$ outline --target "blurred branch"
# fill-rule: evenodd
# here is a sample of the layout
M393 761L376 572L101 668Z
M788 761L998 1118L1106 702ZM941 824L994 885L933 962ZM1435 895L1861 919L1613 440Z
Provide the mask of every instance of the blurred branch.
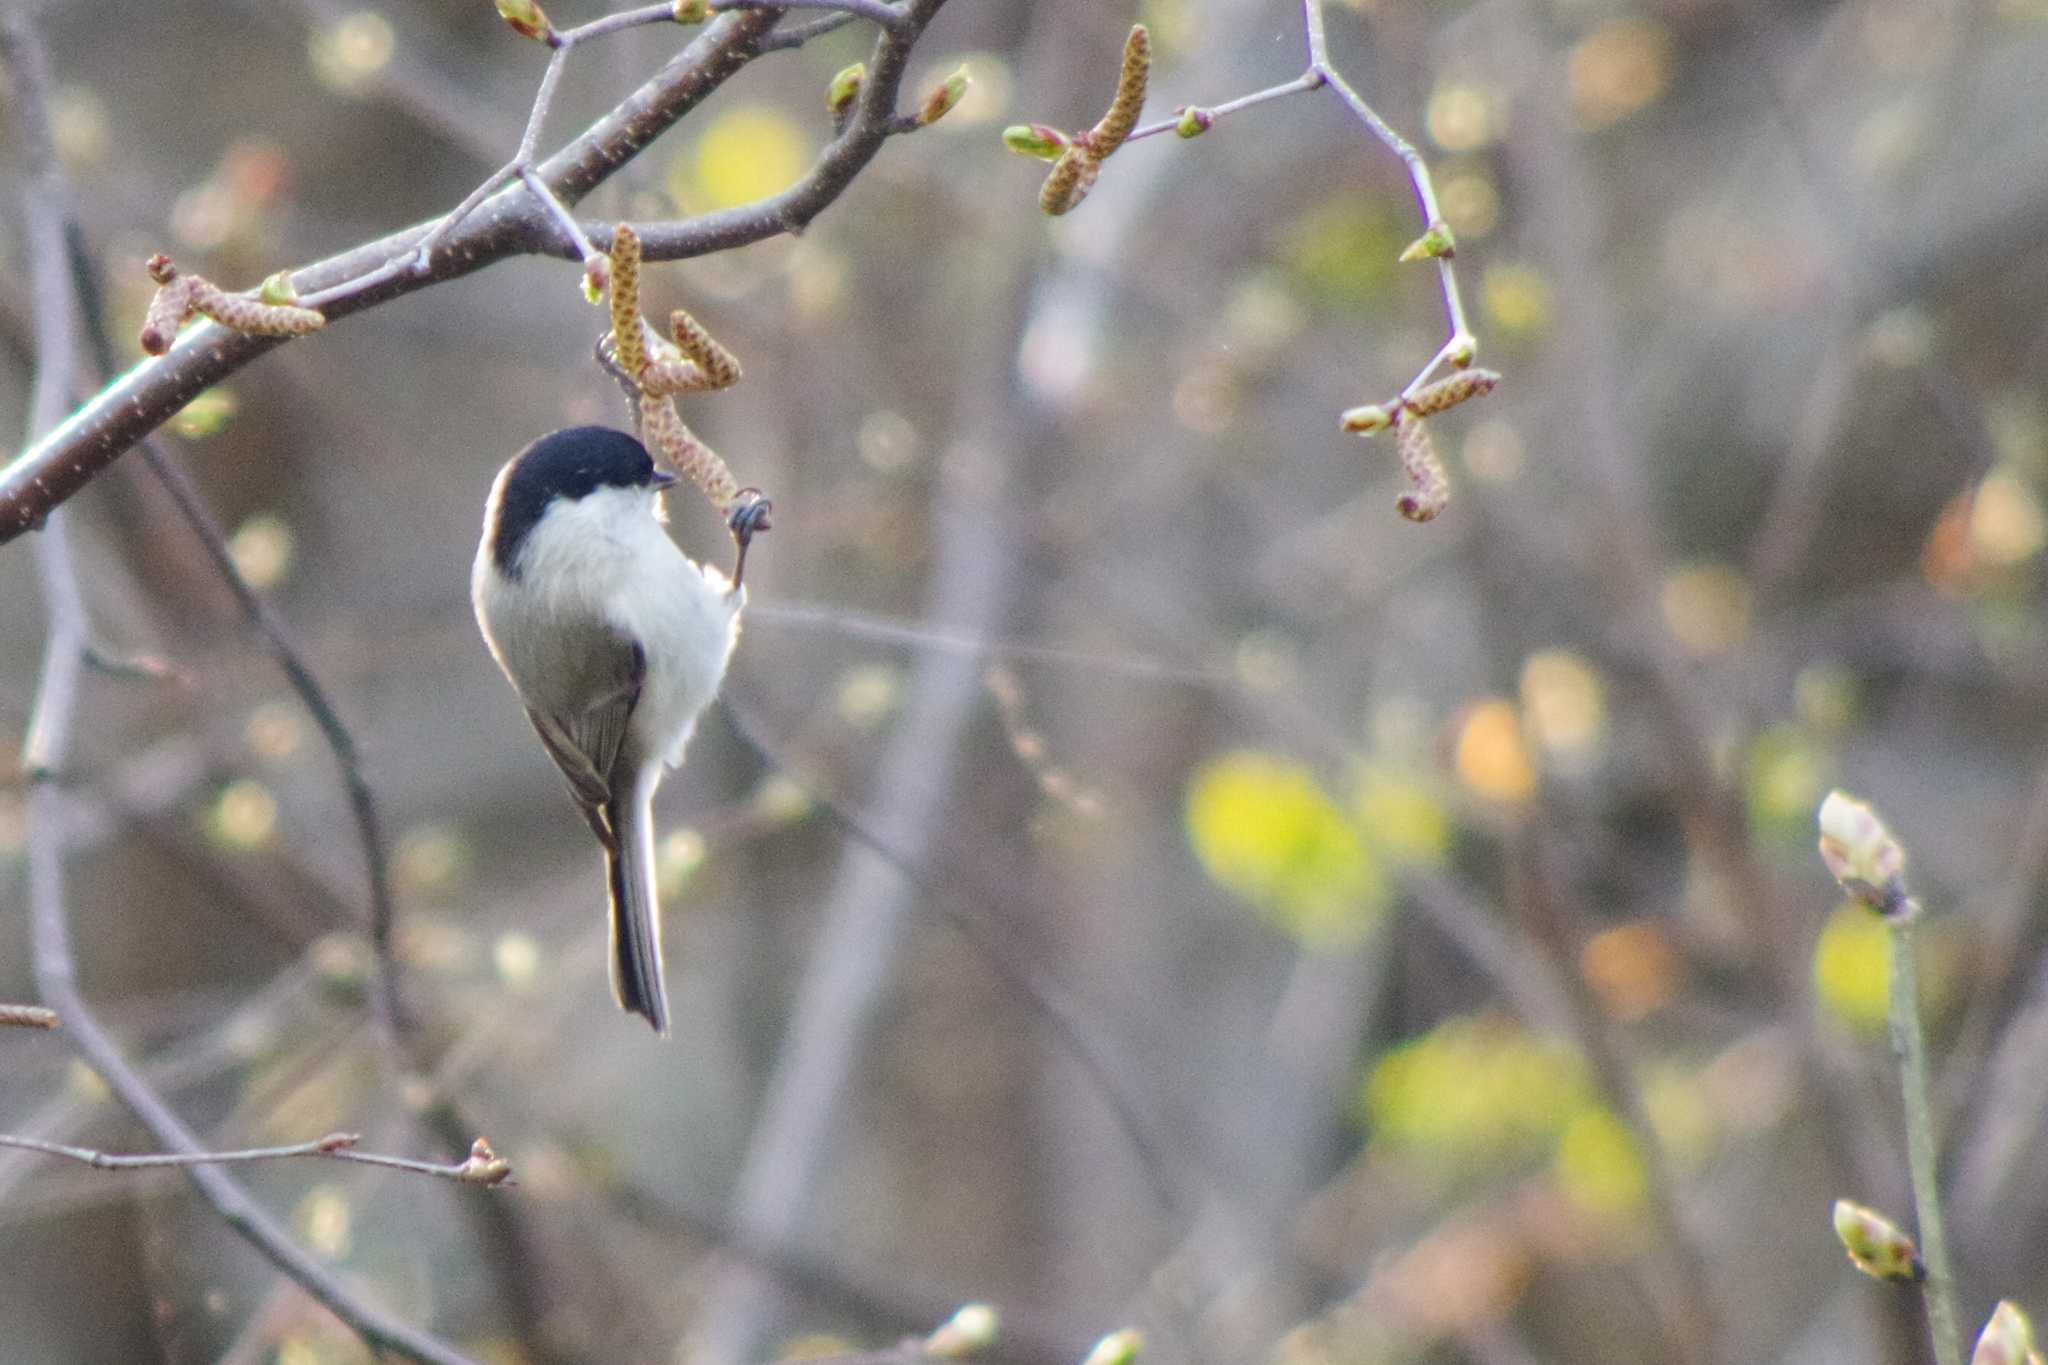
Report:
M57 1014L52 1010L38 1006L5 1004L0 1006L0 1026L23 1027L46 1030L55 1029L59 1022Z
M211 512L200 489L160 439L149 435L140 442L143 459L204 548L207 557L319 729L340 770L362 850L369 887L368 934L376 966L371 990L372 1006L387 1037L395 1039L405 1027L394 942L395 905L379 814L352 734L281 619L243 575L229 547L226 531ZM81 223L67 214L64 243L88 348L104 382L115 373L114 350L105 317L99 273Z
M164 1147L188 1154L204 1151L198 1138L127 1061L78 991L65 896L65 808L57 780L69 758L88 641L87 618L63 516L51 515L35 549L44 591L47 629L43 664L22 761L32 783L27 805L29 927L34 975L44 1004L62 1016L78 1051ZM6 72L29 171L24 186L28 271L34 304L37 361L27 429L32 440L54 426L71 395L76 372L77 326L65 257L63 187L48 116L49 71L46 54L29 18L16 9L0 14L0 65ZM465 1358L438 1340L375 1310L298 1246L226 1171L203 1165L189 1168L193 1183L237 1233L373 1346L435 1365L457 1365Z
M109 1154L98 1150L22 1136L0 1134L0 1145L64 1158L104 1170L155 1169L254 1162L310 1156L375 1165L494 1188L511 1182L509 1164L493 1156L487 1144L479 1143L483 1153L458 1163L444 1164L353 1150L361 1135L338 1132L316 1140L290 1145L216 1152L180 1152L127 1155Z
M1514 836L1509 895L1568 1013L1569 1034L1586 1059L1603 1104L1626 1127L1644 1173L1647 1209L1654 1236L1647 1259L1648 1290L1659 1316L1666 1360L1701 1365L1719 1358L1719 1321L1710 1296L1706 1259L1679 1215L1676 1179L1640 1088L1597 1001L1575 966L1581 945L1557 893L1554 874L1546 865L1547 842L1542 831L1531 826Z
M53 510L202 391L281 344L279 338L244 335L209 322L189 328L169 354L137 365L62 423L40 433L0 474L0 543L41 524ZM516 255L581 256L523 181L488 195L438 240L425 264L415 267L421 245L439 229L447 214L291 272L303 304L318 308L330 321L457 278ZM639 228L648 259L669 260L710 253L801 230L840 195L900 126L894 109L908 55L945 0L906 0L900 23L879 35L854 114L802 179L786 190L749 205ZM533 172L562 205L573 206L767 49L779 10L723 15L649 80ZM586 238L611 240L611 224L583 225Z
M1084 1024L1082 1008L1046 970L1003 943L987 926L1003 917L972 913L946 896L929 869L870 822L816 784L798 779L807 799L856 842L864 846L913 887L974 947L997 975L1052 1028L1072 1057L1092 1078L1126 1138L1161 1209L1179 1212L1184 1202L1168 1166L1166 1143L1130 1092L1103 1047ZM736 704L730 688L720 703L735 736L769 768L787 777L798 778L791 764L762 738L754 718Z
M1235 693L1242 688L1228 666L1186 665L1142 654L1113 654L1012 640L986 639L894 620L843 606L826 604L813 605L787 599L777 602L748 603L750 630L765 625L793 625L852 638L901 645L911 649L953 653L983 660L1028 663L1068 668L1095 674L1148 679L1222 693Z

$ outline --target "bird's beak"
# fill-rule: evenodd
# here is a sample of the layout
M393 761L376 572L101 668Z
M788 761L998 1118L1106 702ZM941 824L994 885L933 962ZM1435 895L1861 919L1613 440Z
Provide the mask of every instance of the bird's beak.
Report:
M678 480L678 476L672 472L658 467L653 471L650 481L651 486L657 491L664 491L675 484Z

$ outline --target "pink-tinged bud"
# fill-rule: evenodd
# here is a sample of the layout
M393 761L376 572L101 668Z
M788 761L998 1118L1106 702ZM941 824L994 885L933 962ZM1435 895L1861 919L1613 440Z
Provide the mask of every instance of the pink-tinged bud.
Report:
M1214 125L1215 115L1210 110L1194 106L1187 106L1182 109L1175 130L1178 137L1185 139L1197 137L1209 130Z
M2011 1301L2000 1301L1987 1322L1976 1344L1970 1365L2025 1365L2040 1358L2034 1354L2034 1343L2031 1325L2026 1315Z
M967 67L963 64L947 77L924 98L917 116L917 123L927 126L937 121L960 103L972 81Z
M1851 1263L1863 1273L1882 1280L1901 1283L1917 1282L1924 1279L1926 1272L1913 1240L1889 1219L1869 1208L1845 1199L1837 1199L1833 1209L1834 1230Z
M546 42L552 35L552 27L536 0L495 0L496 9L504 21L523 37Z
M1057 160L1068 148L1072 140L1061 130L1041 124L1007 126L1002 134L1003 140L1008 149L1019 154L1045 160Z
M582 276L582 289L587 302L595 306L603 302L609 289L610 277L610 266L608 258L602 255L594 255L585 261Z
M1913 905L1903 882L1904 851L1870 805L1838 791L1831 791L1818 810L1819 852L1825 864L1846 893L1878 913L1893 917L1912 913Z
M478 1137L473 1144L469 1157L456 1169L455 1178L464 1182L492 1186L508 1182L512 1172L511 1164L497 1155L484 1137Z

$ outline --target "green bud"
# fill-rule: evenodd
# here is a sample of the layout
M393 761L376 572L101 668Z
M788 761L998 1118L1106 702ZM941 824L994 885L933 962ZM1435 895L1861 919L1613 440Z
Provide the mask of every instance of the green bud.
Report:
M551 25L536 0L495 0L497 12L515 31L528 38L545 41L552 32Z
M673 0L672 13L675 22L682 24L698 24L707 21L711 15L709 0Z
M2034 1358L2034 1341L2030 1322L2024 1313L2011 1301L2000 1301L1987 1322L1975 1346L1970 1365L2025 1365Z
M1399 261L1405 263L1436 258L1451 258L1454 254L1454 240L1448 225L1441 221L1431 222L1425 233L1407 246L1400 254Z
M610 282L610 260L602 255L595 255L586 261L582 277L582 290L587 302L597 306L605 300Z
M1176 127L1177 136L1183 139L1194 138L1209 130L1214 125L1215 117L1211 111L1195 106L1187 106L1182 109Z
M1834 1229L1850 1260L1858 1269L1875 1278L1892 1282L1916 1282L1925 1279L1925 1269L1913 1240L1891 1221L1868 1207L1840 1198L1834 1205L1833 1216Z
M1342 431L1365 435L1369 435L1388 428L1393 424L1392 415L1384 405L1370 404L1349 409L1342 414L1340 420Z
M300 300L292 280L292 273L289 269L276 272L264 279L259 289L259 300L268 305L285 305L296 306Z
M1070 138L1059 130L1043 124L1028 124L1007 126L1002 135L1006 147L1016 153L1049 161L1058 159L1070 144Z
M990 1304L972 1303L962 1307L924 1342L924 1354L944 1359L969 1359L991 1348L997 1342L1000 1323L997 1311Z
M931 125L957 106L971 84L971 77L964 63L926 96L920 107L916 121L921 125Z
M1454 369L1463 370L1469 368L1475 360L1477 347L1476 339L1468 333L1459 333L1452 338L1445 351L1445 358Z
M865 63L856 62L840 69L829 82L826 94L826 105L828 112L836 118L842 116L858 97L866 74Z
M1126 1328L1099 1339L1081 1365L1131 1365L1138 1360L1143 1348L1143 1335L1135 1329Z

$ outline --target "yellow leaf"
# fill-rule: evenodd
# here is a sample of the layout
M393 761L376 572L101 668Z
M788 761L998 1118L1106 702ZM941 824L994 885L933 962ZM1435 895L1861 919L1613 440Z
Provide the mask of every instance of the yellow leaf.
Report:
M1393 863L1440 867L1448 857L1453 833L1443 805L1418 783L1388 769L1371 769L1361 775L1354 804L1357 821L1370 847Z
M1859 903L1845 902L1832 913L1816 944L1813 969L1818 996L1823 1007L1854 1029L1873 1032L1885 1028L1889 999L1890 937L1886 922Z
M1306 768L1270 755L1242 751L1214 761L1195 776L1188 791L1186 817L1190 843L1209 876L1259 909L1286 931L1313 945L1353 941L1373 924L1388 897L1384 879L1359 832Z
M808 140L793 120L775 110L756 105L743 105L722 114L705 130L688 161L677 160L666 183L671 198L688 211L702 211L739 206L784 190L801 176L811 160Z
M1634 1136L1612 1112L1601 1106L1587 1106L1566 1125L1558 1144L1552 1168L1560 1189L1573 1202L1589 1213L1613 1216L1633 1214L1643 1206L1648 1183Z

